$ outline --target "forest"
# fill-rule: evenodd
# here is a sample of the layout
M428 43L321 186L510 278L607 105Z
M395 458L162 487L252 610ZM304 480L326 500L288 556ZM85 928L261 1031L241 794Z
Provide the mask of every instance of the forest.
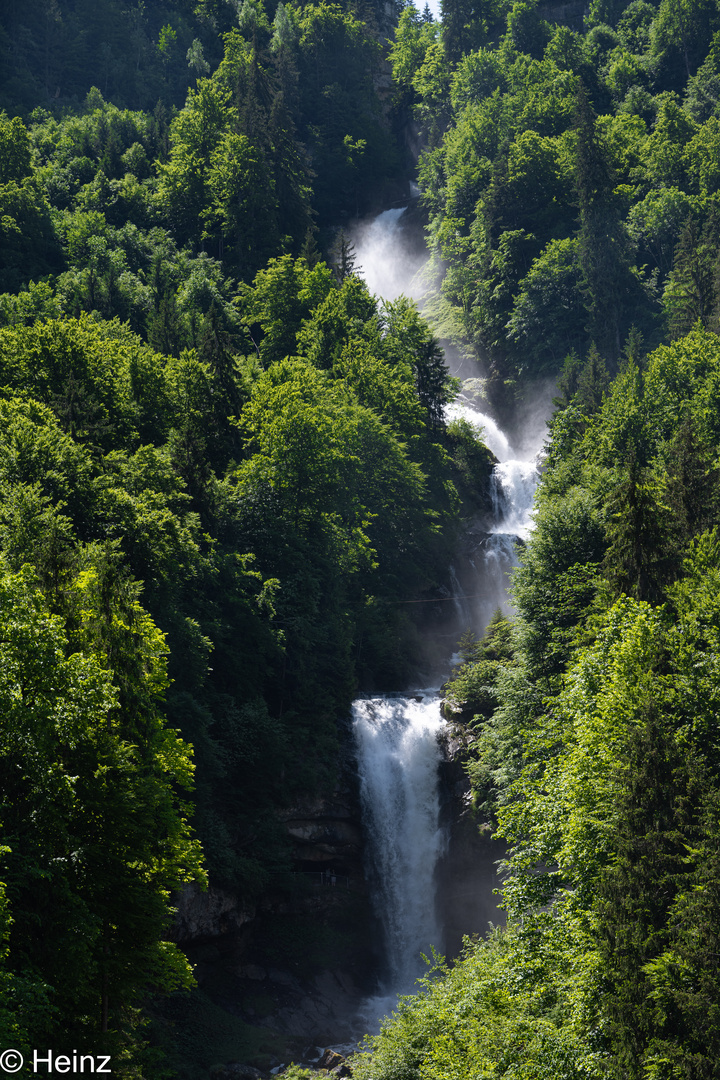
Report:
M406 998L353 1067L359 1080L709 1080L720 1076L720 669L720 10L713 0L614 0L542 5L529 0L442 0L440 19L405 2L268 0L28 0L0 11L0 801L0 1044L112 1055L113 1075L143 1080L177 1076L159 1003L192 989L192 966L171 935L174 898L188 883L223 885L250 903L292 868L278 809L332 782L345 715L356 691L405 686L417 670L423 606L407 602L440 596L463 522L485 508L493 457L469 424L444 418L457 390L441 342L480 364L487 406L509 423L547 380L557 384L532 535L512 581L513 619L497 615L482 638L466 636L446 695L471 735L467 763L477 820L509 844L503 895L508 927L468 943L458 963L436 958L417 994ZM411 179L419 183L433 282L422 314L411 300L373 297L358 272L346 230L360 217L397 201Z

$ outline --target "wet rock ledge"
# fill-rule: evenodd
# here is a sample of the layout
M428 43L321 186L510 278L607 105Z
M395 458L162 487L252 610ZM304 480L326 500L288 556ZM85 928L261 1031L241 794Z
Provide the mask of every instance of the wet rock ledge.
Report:
M491 926L505 925L505 914L498 906L500 899L494 892L501 886L497 863L507 855L504 842L492 838L489 825L483 828L473 812L469 779L463 765L473 736L471 731L459 723L449 723L444 730L441 739L443 757L440 768L441 825L445 834L445 848L436 868L438 920L445 929L445 953L451 959L460 954L464 935L485 935Z

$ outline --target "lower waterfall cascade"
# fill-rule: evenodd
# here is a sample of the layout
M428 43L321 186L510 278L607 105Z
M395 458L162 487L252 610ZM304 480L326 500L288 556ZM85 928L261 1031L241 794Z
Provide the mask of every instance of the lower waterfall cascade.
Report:
M443 723L437 696L431 692L410 696L392 695L357 700L353 707L354 731L358 750L361 801L372 850L371 882L378 916L384 928L389 985L398 991L410 989L422 966L420 957L439 945L440 930L434 909L434 872L443 841L439 820L438 770L440 751L437 737Z
M366 1002L359 1015L371 1025L394 1006L397 994L408 993L425 969L422 954L429 957L433 949L444 952L444 935L436 904L437 868L447 839L440 824L439 766L441 758L439 736L444 726L438 687L357 699L353 705L353 726L369 860L368 875L376 911L385 935L386 975L378 997ZM532 528L533 496L539 473L536 458L517 459L507 438L491 418L479 412L469 401L460 401L447 409L449 419L460 415L481 432L498 459L491 485L492 517L471 561L481 601L469 606L454 567L450 568L458 626L458 638L469 622L477 633L482 633L497 605L509 609L507 596L508 574L517 562L516 541L526 539Z

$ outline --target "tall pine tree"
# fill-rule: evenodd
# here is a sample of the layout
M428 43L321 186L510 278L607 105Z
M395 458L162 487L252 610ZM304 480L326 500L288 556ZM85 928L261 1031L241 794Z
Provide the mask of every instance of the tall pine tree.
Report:
M608 155L602 144L597 130L595 114L588 99L584 86L580 83L577 94L574 123L576 136L575 178L579 216L579 252L584 282L585 301L588 313L588 333L602 354L612 360L620 354L623 331L623 312L631 287L629 248L627 235L619 214L613 203L614 178Z

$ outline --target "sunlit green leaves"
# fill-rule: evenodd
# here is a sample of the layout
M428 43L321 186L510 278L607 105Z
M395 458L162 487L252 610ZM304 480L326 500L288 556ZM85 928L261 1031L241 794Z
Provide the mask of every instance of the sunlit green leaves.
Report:
M159 941L167 918L169 891L184 881L202 878L197 842L192 839L174 785L187 789L192 783L192 762L187 747L162 722L157 705L166 686L164 638L136 601L124 602L91 563L75 577L66 599L66 617L51 614L29 566L15 575L4 569L0 581L3 613L0 690L3 722L0 736L4 834L9 840L4 872L12 895L14 920L7 962L11 971L42 984L57 1016L63 1015L70 1040L82 1037L87 1045L97 1045L98 1035L83 1017L110 987L117 1006L132 1007L143 984L188 985L190 970L174 948ZM48 1014L33 1007L17 1018L29 1040L48 1037ZM44 945L52 943L49 960L37 946L35 921L49 904L55 912L44 924ZM112 1024L116 1047L122 1046L122 1020L118 1012ZM102 607L111 606L107 621Z

